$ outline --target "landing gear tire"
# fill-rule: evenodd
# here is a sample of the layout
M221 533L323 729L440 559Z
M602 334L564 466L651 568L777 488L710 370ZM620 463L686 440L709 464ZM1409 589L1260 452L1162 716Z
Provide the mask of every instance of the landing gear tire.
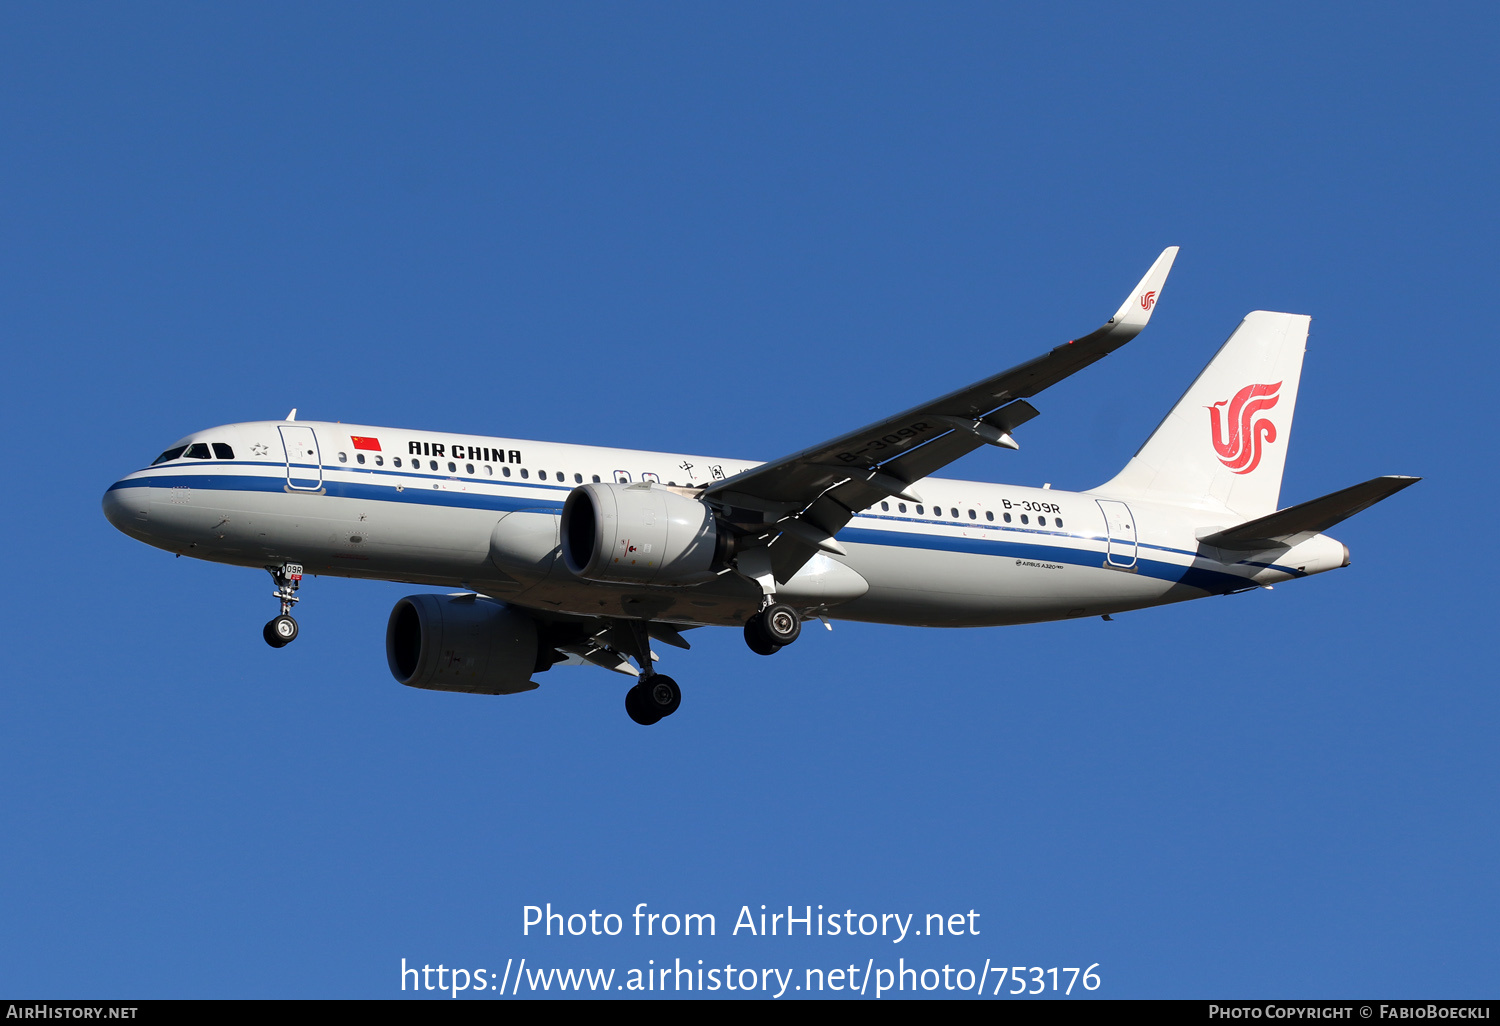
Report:
M681 703L681 690L673 679L657 673L634 686L626 693L625 704L627 713L634 722L643 725L651 725L676 712Z
M298 634L298 625L292 617L287 615L280 615L265 624L263 631L263 636L266 642L274 648L281 648L295 640Z
M759 614L762 632L771 643L780 646L790 645L799 638L801 627L801 619L795 609L783 603L777 603L768 607Z
M640 685L644 690L647 707L658 714L658 718L669 716L677 711L681 703L681 691L674 679L661 674L654 674Z
M636 723L642 725L652 725L660 720L661 716L647 707L647 701L642 684L637 684L628 690L625 697L625 707L628 715Z
M773 655L780 650L782 646L773 642L767 637L762 625L762 620L760 614L756 614L747 621L744 628L745 641L750 649L757 654L765 656Z

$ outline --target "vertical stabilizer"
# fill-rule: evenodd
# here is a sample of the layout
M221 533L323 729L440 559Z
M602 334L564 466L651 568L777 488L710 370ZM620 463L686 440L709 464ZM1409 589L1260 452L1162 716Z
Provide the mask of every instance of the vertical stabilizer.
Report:
M1257 311L1249 314L1120 474L1094 491L1111 497L1173 503L1228 512L1246 520L1276 512L1310 318L1303 315Z

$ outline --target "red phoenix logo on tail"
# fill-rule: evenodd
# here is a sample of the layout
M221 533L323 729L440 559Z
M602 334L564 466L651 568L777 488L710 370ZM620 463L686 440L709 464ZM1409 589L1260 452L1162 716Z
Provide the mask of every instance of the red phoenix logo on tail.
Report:
M1236 474L1246 474L1255 470L1261 460L1263 444L1274 442L1277 436L1276 427L1269 418L1254 419L1257 414L1278 404L1281 381L1274 384L1250 384L1237 392L1232 399L1216 403L1208 408L1212 424L1214 447L1222 464ZM1226 418L1221 418L1220 407L1229 406ZM1227 418L1227 437L1224 422Z

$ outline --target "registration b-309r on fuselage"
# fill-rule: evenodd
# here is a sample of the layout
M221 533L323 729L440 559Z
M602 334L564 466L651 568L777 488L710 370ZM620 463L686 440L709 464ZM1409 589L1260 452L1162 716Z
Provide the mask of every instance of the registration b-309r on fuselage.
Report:
M951 462L981 447L1018 448L1014 433L1038 414L1030 398L1124 345L1147 326L1177 251L1165 250L1104 326L1026 363L846 435L770 462L298 420L239 423L194 433L109 488L103 506L110 521L130 536L174 553L270 571L281 612L263 627L267 643L282 648L298 635L292 609L306 574L395 580L443 590L400 599L387 622L386 657L398 682L422 689L492 695L534 690L537 676L560 663L589 663L635 677L624 702L632 720L649 725L675 713L683 699L677 682L657 670L653 644L688 648L685 631L702 626L740 627L751 650L767 656L798 640L805 621L838 619L937 627L992 626L1093 616L1263 587L1349 565L1348 549L1323 532L1418 479L1385 476L1282 509L1279 494L1309 323L1308 316L1258 311L1247 316L1121 473L1089 492L1071 492L933 477Z

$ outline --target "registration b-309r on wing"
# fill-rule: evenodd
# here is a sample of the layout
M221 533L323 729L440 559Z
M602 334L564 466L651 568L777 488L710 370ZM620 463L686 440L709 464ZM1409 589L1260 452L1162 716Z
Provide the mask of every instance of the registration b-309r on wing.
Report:
M417 688L494 695L534 690L537 676L561 662L590 663L636 677L624 701L631 719L648 725L676 713L682 698L677 682L656 670L653 643L685 648L690 627L742 627L749 648L765 656L795 642L808 618L949 627L1002 625L1091 616L1263 587L1349 565L1348 549L1322 532L1418 480L1385 476L1282 509L1278 500L1309 322L1308 316L1258 311L1247 316L1121 473L1093 490L1078 493L932 477L945 466L984 445L1016 449L1015 432L1039 412L1027 400L1124 345L1147 326L1178 250L1164 252L1104 326L1016 367L826 443L768 462L296 420L234 424L194 433L110 487L103 500L106 517L126 534L173 553L270 571L281 612L263 628L266 642L281 648L298 635L291 611L305 573L390 580L462 592L412 595L398 601L387 623L387 661L397 681Z

